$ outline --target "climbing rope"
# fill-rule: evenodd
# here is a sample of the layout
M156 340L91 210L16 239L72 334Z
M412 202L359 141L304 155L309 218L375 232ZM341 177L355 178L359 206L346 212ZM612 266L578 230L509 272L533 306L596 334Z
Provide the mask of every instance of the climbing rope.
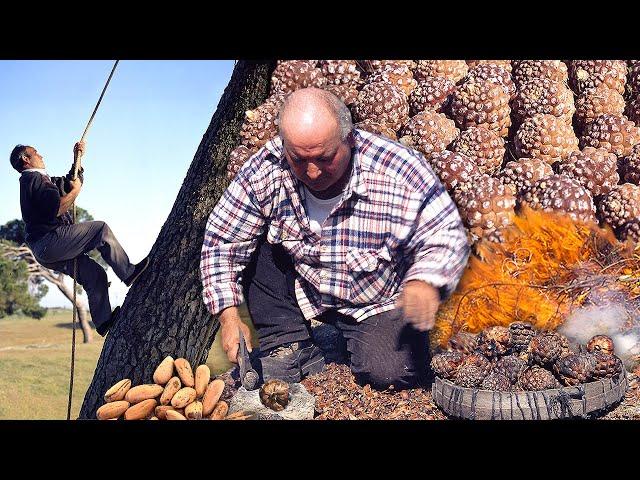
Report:
M73 391L75 363L76 329L76 321L78 312L77 307L77 259L74 259L73 266L73 303L72 310L73 314L72 321L72 338L71 355L70 378L68 402L67 415L67 420L70 420ZM120 60L116 60L96 105L79 142L83 142L97 111L108 86ZM78 151L74 151L74 160L72 176L72 180L76 180L80 166L82 156ZM76 205L74 200L73 207L73 224L76 224Z

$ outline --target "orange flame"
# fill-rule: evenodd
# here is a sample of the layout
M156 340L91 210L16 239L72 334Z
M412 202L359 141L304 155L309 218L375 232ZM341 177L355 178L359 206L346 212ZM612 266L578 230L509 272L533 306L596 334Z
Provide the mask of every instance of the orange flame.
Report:
M629 249L621 247L610 229L602 229L594 224L577 223L565 215L536 211L524 206L520 213L513 218L514 224L503 231L503 243L494 243L483 240L479 242L456 291L440 308L431 341L444 347L450 336L460 330L477 332L494 325L508 326L513 321L522 320L530 322L538 329L546 330L557 329L571 309L580 304L589 288L595 287L583 280L593 278L607 268L616 266L613 262L621 263L620 268L611 268L607 274L617 275L625 268L640 272L640 254L633 255L631 264L619 261ZM603 264L602 258L613 251L616 255L610 255Z

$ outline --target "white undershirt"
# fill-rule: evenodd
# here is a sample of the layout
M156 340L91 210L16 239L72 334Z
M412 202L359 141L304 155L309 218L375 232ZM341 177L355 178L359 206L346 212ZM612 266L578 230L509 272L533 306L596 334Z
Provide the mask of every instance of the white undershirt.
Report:
M308 188L304 187L307 211L312 231L319 235L321 234L322 224L329 215L335 206L340 200L342 193L332 198L326 199L321 199L316 197L310 192Z

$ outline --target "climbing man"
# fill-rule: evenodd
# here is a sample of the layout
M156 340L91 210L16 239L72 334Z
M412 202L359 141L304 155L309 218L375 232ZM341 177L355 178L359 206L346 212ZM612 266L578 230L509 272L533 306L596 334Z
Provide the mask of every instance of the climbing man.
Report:
M148 265L148 256L136 265L131 264L127 255L107 224L102 221L93 221L74 224L70 210L81 190L83 181L82 168L76 180L71 180L71 173L64 177L49 177L43 158L33 146L17 145L10 154L11 166L20 173L20 201L23 221L25 222L26 242L38 262L45 267L61 272L72 277L74 273L74 259L77 259L77 281L87 292L91 316L99 334L105 336L118 317L119 306L112 313L108 293L108 282L105 270L86 254L96 248L106 262L126 285L131 286ZM74 144L74 154L83 155L85 148L84 141Z
M256 367L264 380L275 377L292 383L323 368L323 352L313 343L309 320L314 319L334 325L345 339L351 368L358 382L378 388L411 388L428 378L428 331L433 327L439 304L453 292L464 270L469 253L466 234L455 205L421 153L382 137L354 128L349 110L336 96L322 89L306 88L290 94L279 113L279 133L244 164L211 213L207 223L201 257L201 273L204 301L212 314L220 313L221 343L230 361L237 361L239 327L247 339L250 331L240 318L236 306L245 301L259 338L260 352Z

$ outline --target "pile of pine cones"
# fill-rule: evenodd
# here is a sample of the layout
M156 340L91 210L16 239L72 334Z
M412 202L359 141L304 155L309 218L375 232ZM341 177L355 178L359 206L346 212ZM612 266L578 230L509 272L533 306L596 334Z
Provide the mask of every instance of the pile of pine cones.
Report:
M598 335L590 339L586 346L571 346L567 338L556 332L538 332L528 322L514 322L508 327L496 326L488 328L476 335L464 332L454 335L448 344L448 351L436 355L432 358L431 366L437 376L449 380L462 387L499 391L544 390L576 385L604 378L609 378L619 375L623 368L622 360L614 354L614 345L610 336Z
M342 99L350 109L357 128L385 136L421 152L455 200L472 242L484 238L500 240L499 230L509 225L514 214L524 203L535 209L564 213L579 221L595 221L611 227L620 240L640 240L640 61L604 60L466 60L293 60L279 62L272 76L270 97L260 106L247 112L241 133L241 144L231 153L228 173L231 179L243 164L278 132L277 118L279 109L289 93L301 88L314 87L329 90Z
M123 379L108 389L104 396L106 403L99 408L96 415L99 420L116 420L120 418L127 420L199 420L203 419L216 420L237 420L249 418L241 411L227 416L229 408L227 402L220 399L226 383L221 379L211 380L210 370L207 365L199 365L194 373L188 361L184 358L174 359L169 355L157 367L153 376L154 383L140 385L132 387L131 379Z

